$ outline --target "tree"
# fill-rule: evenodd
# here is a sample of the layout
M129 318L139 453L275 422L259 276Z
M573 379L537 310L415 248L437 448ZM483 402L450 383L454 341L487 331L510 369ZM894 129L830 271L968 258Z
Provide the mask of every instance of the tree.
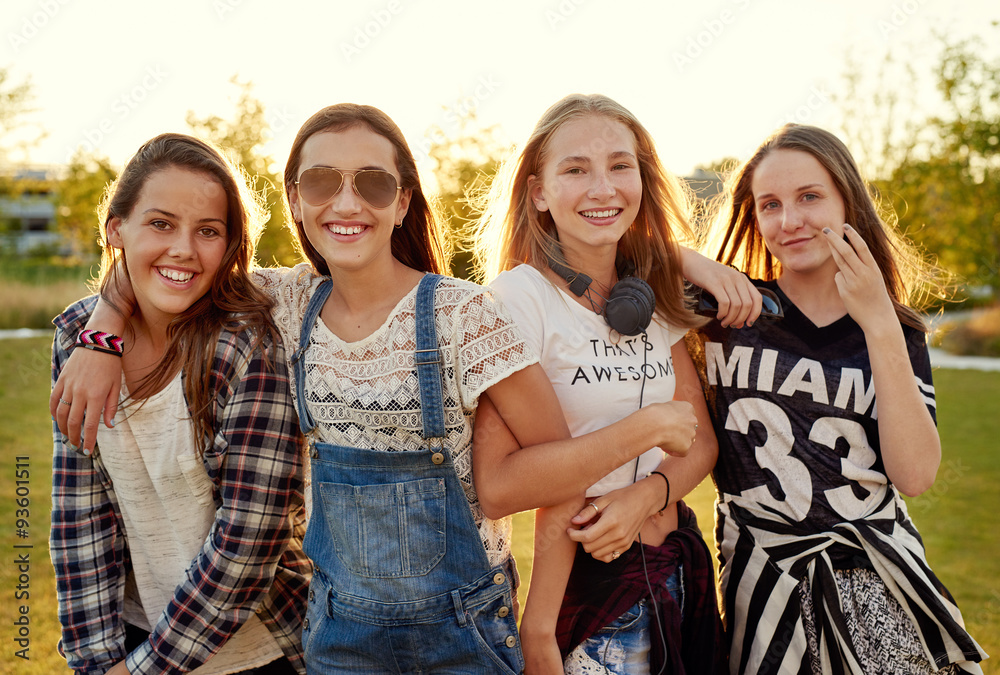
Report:
M59 198L56 219L57 228L69 242L75 257L81 260L92 259L100 254L100 243L97 236L99 223L97 210L107 186L118 176L108 158L84 151L82 147L76 150L58 187Z
M16 237L22 232L22 218L7 207L15 202L23 205L24 198L48 200L50 191L50 180L39 171L29 172L21 165L26 159L29 148L38 143L45 134L25 118L35 109L31 106L33 98L30 82L26 80L18 84L11 82L9 70L0 67L0 196L6 205L0 212L0 231L4 253L10 250L16 250ZM7 238L9 233L15 233L15 238Z
M464 229L479 215L475 206L476 197L484 195L497 171L506 150L505 146L499 139L499 127L494 125L484 129L478 124L475 112L475 100L471 104L461 107L468 112L458 117L458 128L456 133L448 138L438 126L429 130L428 136L438 140L429 148L428 155L434 162L434 173L438 188L436 204L444 222L449 243L456 251L451 264L452 272L456 277L469 278L471 274L471 255L461 244Z
M12 83L8 68L0 68L0 165L8 164L17 149L26 157L27 149L41 141L44 133L27 120L26 116L35 110L32 106L33 96L30 81L24 81L19 84Z
M952 40L939 36L940 58L932 76L940 97L930 114L915 102L922 78L910 65L901 69L891 55L887 57L877 78L875 95L867 95L859 66L853 63L846 76L848 96L841 100L845 141L857 153L873 184L896 213L901 230L936 257L942 266L963 278L970 287L1000 288L1000 73L1000 60L988 61L982 39Z
M935 133L924 157L910 155L898 163L880 186L890 198L899 216L900 225L918 242L934 253L945 267L963 277L970 286L988 286L1000 290L1000 60L989 62L981 55L986 51L981 41L972 39L943 45L942 58L935 74L938 89L945 105L944 114L930 118L928 126Z
M190 110L186 119L194 134L211 141L232 155L235 161L243 168L254 190L261 196L269 215L267 225L258 245L257 258L263 264L293 265L300 260L290 228L291 223L287 223L283 200L282 176L271 169L275 161L270 156L262 154L259 146L264 142L270 128L263 103L252 95L252 82L241 82L235 75L230 81L240 89L234 117L230 122L215 115L200 119Z

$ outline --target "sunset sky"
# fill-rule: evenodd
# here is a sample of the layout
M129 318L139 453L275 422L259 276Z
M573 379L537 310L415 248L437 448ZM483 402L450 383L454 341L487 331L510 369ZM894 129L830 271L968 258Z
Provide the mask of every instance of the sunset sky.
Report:
M934 53L934 29L956 37L979 35L996 51L1000 8L997 2L889 1L794 2L790 0L709 0L705 2L572 0L481 2L473 0L394 0L268 3L263 0L178 0L164 3L133 0L3 0L1 67L8 67L13 83L30 79L37 109L29 118L49 134L28 156L35 163L63 164L81 144L121 165L145 139L167 130L186 131L185 114L231 116L238 89L229 82L234 74L255 84L254 93L266 105L274 136L265 148L281 167L297 127L315 111L334 102L352 101L380 106L400 125L419 160L425 157L433 125L453 133L461 107L473 105L482 124L500 124L504 141L522 142L546 107L570 92L605 93L631 109L655 136L666 166L679 174L726 156L744 157L776 126L794 120L835 128L841 119L838 104L848 55L875 71L887 50L916 56L916 66L929 80Z

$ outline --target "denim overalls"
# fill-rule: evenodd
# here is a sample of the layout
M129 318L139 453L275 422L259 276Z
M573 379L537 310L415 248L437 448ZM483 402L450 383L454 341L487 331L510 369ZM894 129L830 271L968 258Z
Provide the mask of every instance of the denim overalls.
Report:
M416 305L416 375L419 381L425 450L388 452L316 442L314 422L305 403L305 371L302 357L308 347L311 331L333 284L327 279L316 290L305 313L298 352L293 356L300 424L310 443L313 506L303 548L315 564L302 636L308 673L521 673L523 665L513 607L510 566L491 567L445 441L441 365L434 318L434 290L442 276L426 274L418 285Z

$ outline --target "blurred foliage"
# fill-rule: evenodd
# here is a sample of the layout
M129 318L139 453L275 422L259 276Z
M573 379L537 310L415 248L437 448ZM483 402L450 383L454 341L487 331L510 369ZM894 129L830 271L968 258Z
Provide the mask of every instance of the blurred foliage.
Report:
M944 268L960 276L971 292L990 286L994 298L1000 286L1000 59L991 61L983 40L976 38L957 40L938 36L940 55L931 74L940 100L930 107L916 103L921 76L914 70L912 58L901 63L890 54L878 72L874 95L868 95L861 64L848 65L846 96L840 101L844 118L845 141L852 150L861 149L862 163L874 185L897 214L900 230L933 255Z
M12 82L9 68L0 68L0 165L11 163L14 155L19 152L26 157L27 149L35 145L44 137L45 133L30 120L30 114L36 109L31 106L34 98L30 80L17 83Z
M483 129L478 122L475 111L475 100L469 105L460 106L463 113L455 117L457 128L447 135L439 126L428 131L428 137L436 139L427 154L434 163L434 173L438 188L436 204L450 243L456 250L451 262L452 274L457 277L469 279L471 275L471 254L458 244L462 229L479 215L474 206L477 196L486 192L507 150L506 145L501 141L498 124Z
M294 265L300 259L296 250L291 229L294 225L287 221L283 198L282 177L280 171L273 170L274 158L262 153L261 147L270 131L265 107L261 101L253 96L253 86L251 82L242 82L235 76L229 81L240 89L233 118L226 120L216 115L200 118L191 110L185 119L195 135L210 141L229 152L234 160L243 168L252 187L261 196L269 215L269 220L258 244L257 258L261 265Z
M944 324L941 331L940 347L950 353L973 356L1000 357L1000 307L994 307L989 309L985 308L974 310L970 318L964 321Z
M75 152L58 187L59 196L56 213L56 227L69 242L76 260L87 261L99 258L101 249L99 238L99 224L98 209L106 188L117 177L117 173L107 158L79 147Z

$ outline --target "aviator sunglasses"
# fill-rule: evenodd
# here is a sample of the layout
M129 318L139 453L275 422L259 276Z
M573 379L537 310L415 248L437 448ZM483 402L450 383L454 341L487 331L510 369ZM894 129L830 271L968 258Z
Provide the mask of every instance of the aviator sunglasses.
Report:
M777 295L769 289L759 286L755 286L762 296L762 305L759 319L772 320L782 319L784 315L782 307ZM718 301L710 292L698 287L694 287L696 300L695 313L705 317L715 318L719 310Z
M391 205L395 198L396 193L400 188L394 175L384 170L361 170L351 173L346 173L338 169L323 167L315 167L304 170L296 182L301 198L311 206L319 206L327 202L340 192L345 182L345 177L350 177L355 193L375 209L382 209Z

